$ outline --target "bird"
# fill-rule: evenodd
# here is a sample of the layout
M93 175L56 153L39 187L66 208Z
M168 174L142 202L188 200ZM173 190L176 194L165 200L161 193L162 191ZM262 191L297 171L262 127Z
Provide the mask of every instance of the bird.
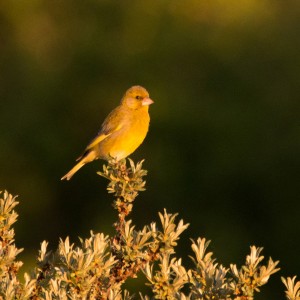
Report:
M150 105L155 102L149 97L149 93L143 86L136 85L129 88L125 93L121 100L120 105L110 112L102 124L101 128L95 138L88 144L83 153L76 161L78 162L68 173L61 178L61 180L70 180L75 173L86 164L95 160L100 159L108 161L112 159L119 161L125 158L134 152L141 144L144 140L147 134L149 128L150 118L148 110Z

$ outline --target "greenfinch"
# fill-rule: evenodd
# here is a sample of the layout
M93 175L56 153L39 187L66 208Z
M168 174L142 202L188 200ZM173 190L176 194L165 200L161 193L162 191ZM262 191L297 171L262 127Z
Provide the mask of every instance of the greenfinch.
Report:
M136 150L145 138L148 131L150 119L148 111L149 105L155 102L149 98L149 94L146 89L140 86L133 86L127 90L122 99L120 105L113 110L106 118L103 123L100 130L94 139L89 143L81 156L77 159L78 163L65 175L60 180L66 179L69 180L77 171L87 163L91 162L97 159L102 159L106 160L115 159L118 161L128 156Z

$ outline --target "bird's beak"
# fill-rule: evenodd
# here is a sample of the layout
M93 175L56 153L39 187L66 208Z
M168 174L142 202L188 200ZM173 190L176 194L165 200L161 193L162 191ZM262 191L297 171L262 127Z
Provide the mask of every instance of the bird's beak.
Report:
M148 106L154 103L155 102L151 99L147 97L143 99L142 102L142 106Z

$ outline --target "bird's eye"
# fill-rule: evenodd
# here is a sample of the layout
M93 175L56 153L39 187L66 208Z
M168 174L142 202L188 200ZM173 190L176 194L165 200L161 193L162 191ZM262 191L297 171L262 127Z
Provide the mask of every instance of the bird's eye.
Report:
M142 99L140 98L142 97L137 95L135 98L138 100Z

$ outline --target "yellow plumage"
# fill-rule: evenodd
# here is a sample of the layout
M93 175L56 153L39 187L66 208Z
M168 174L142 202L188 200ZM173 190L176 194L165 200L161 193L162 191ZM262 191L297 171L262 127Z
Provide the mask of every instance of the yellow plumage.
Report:
M79 161L61 180L65 179L69 180L82 166L96 159L101 159L108 160L114 158L120 160L128 156L136 150L143 141L148 131L150 119L148 111L149 105L153 103L146 89L140 86L134 86L127 90L121 101L120 105L109 114L103 123L99 132L95 138L89 143L84 152L77 160Z

